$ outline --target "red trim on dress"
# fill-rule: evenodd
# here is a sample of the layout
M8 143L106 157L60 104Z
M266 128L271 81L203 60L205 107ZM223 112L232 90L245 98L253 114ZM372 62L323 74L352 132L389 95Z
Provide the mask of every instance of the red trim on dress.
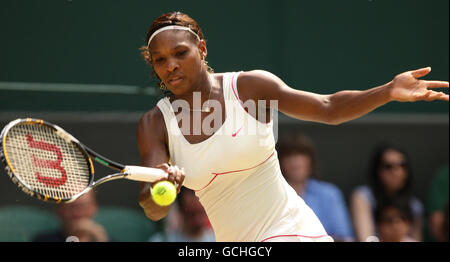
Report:
M233 173L245 171L255 168L263 164L269 160L274 154L274 151L271 155L262 162L259 164L253 167L248 168L244 169L231 171L219 173L214 173L212 174L221 175Z
M211 184L218 175L219 174L215 174L215 175L210 181L207 185L200 189L196 190L193 190L197 192L202 190Z
M231 85L232 87L233 92L236 98L243 109L248 113L248 110L244 107L242 102L239 98L237 94L237 90L235 90L234 85L234 79L237 74L234 74L232 77Z
M274 151L271 155L262 162L255 166L249 168L238 170L229 171L225 172L217 173L212 173L214 176L207 185L200 189L193 191L200 191L207 187L208 186L214 181L217 176L222 175L233 173L241 172L256 168L257 167L263 164L269 160L275 153Z
M266 238L260 242L264 242L270 239L276 238L279 237L296 237L313 238L318 238L327 237L328 235L312 236L297 235L293 234L294 235L278 235Z

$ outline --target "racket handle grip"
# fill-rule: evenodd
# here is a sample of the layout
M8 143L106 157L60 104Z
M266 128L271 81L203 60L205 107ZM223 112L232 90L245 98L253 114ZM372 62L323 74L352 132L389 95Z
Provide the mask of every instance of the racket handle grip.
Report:
M123 173L127 174L126 178L130 180L145 182L154 182L158 180L160 180L164 178L168 178L168 174L163 170L158 168L154 168L138 166L125 166Z

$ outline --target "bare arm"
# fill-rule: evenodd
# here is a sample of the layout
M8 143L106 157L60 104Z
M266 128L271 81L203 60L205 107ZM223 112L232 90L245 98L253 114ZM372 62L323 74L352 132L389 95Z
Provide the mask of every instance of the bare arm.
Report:
M423 236L422 232L423 228L423 222L424 224L423 218L418 218L420 219L414 219L412 225L412 235L414 239L420 242L423 241Z
M168 180L176 183L179 185L178 192L184 180L184 171L174 167L169 167L168 163L169 159L169 154L166 147L167 139L163 117L159 109L154 108L142 117L139 123L137 135L138 141L138 147L140 152L141 166L152 167L158 167L168 172L169 176ZM150 191L151 183L140 182L139 204L143 209L147 217L155 221L159 220L167 215L170 209L170 206L159 206L153 201L150 195Z
M375 231L373 217L371 208L368 202L364 196L357 192L354 192L351 197L350 207L353 224L357 241L363 242L366 241L369 236L375 235Z
M445 243L445 238L444 233L445 235L445 230L443 226L445 222L445 215L443 211L439 210L432 212L429 216L428 224L432 237L437 241L444 241Z
M347 90L327 95L318 94L292 89L276 76L266 71L258 70L242 73L238 80L239 93L242 100L250 99L257 100L265 100L267 105L272 99L278 101L278 110L293 118L330 124L340 124L360 117L391 101L410 102L422 100L426 101L439 100L449 101L449 96L442 92L436 92L427 88L437 88L448 87L448 82L442 81L426 81L416 79L424 76L430 72L431 68L424 68L418 70L406 72L398 75L390 82L381 86L365 90Z

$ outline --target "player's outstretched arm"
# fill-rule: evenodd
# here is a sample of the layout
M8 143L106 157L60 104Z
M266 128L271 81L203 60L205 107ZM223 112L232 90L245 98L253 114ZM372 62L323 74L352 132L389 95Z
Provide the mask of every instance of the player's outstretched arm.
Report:
M238 89L241 100L246 101L247 99L260 100L265 100L268 106L271 100L278 100L278 110L291 117L303 120L318 122L329 124L340 124L360 117L391 101L407 102L440 100L449 101L449 96L442 92L431 90L431 88L448 88L449 83L445 81L428 81L418 79L430 73L431 69L428 67L412 71L405 72L396 76L392 81L380 86L365 90L346 90L328 95L317 94L294 89L291 88L276 76L266 71L258 70L241 73L238 80Z
M431 72L431 67L426 67L418 70L410 71L397 75L394 80L390 82L390 96L393 101L405 102L426 101L441 100L449 102L449 95L442 92L431 90L431 88L449 88L449 82L445 81L434 81L420 80L418 79L425 76Z

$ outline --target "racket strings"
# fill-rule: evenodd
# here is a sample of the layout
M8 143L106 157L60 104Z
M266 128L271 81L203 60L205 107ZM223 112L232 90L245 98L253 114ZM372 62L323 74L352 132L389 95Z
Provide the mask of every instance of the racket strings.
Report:
M54 129L47 126L28 123L24 123L15 126L10 129L6 138L6 150L10 164L14 173L23 183L36 192L53 198L64 199L70 198L83 190L89 185L90 179L89 167L84 155L78 147L72 142L68 142L59 136Z

